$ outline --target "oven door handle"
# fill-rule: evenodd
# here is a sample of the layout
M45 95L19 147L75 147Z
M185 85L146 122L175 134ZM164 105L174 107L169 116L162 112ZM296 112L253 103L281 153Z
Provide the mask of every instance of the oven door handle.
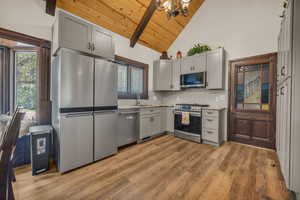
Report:
M202 113L189 112L190 114L190 116L199 117L203 116L200 114ZM182 115L182 112L178 111L174 111L176 112L173 114L177 115L175 114Z

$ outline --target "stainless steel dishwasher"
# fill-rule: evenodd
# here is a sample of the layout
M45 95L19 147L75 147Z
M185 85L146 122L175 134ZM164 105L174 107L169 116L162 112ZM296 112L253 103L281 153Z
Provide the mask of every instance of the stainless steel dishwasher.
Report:
M117 132L118 147L119 147L130 144L136 142L137 142L138 138L138 113L139 113L138 109L128 109L124 110L119 110L118 121L118 134Z

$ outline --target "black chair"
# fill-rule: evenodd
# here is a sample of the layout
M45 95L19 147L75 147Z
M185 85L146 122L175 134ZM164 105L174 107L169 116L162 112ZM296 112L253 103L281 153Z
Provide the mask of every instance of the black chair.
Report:
M21 120L24 114L20 113L20 109L18 108L17 108L14 113L12 119L7 127L6 131L4 133L0 142L0 200L14 200L13 188L12 187L12 182L14 178L14 174L12 166L12 157L16 144L19 134L19 132L21 124Z

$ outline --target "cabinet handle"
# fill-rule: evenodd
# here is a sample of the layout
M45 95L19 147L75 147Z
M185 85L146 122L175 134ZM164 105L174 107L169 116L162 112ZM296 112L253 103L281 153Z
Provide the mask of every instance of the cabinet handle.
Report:
M207 131L207 133L211 134L215 133L211 131Z
M208 119L207 120L207 121L212 122L214 120Z
M92 47L92 51L95 51L95 44L93 42Z
M285 95L284 90L285 87L281 87L280 92L281 95Z
M207 114L213 114L213 112L211 112L207 111Z
M92 43L88 42L88 49L91 50L91 44Z
M281 75L284 76L285 76L285 66L282 66L281 71Z

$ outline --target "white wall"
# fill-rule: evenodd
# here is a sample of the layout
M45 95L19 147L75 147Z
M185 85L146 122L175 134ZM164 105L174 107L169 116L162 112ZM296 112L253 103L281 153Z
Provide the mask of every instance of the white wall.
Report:
M54 17L50 16L45 13L45 2L42 0L0 0L0 27L44 39L51 40L52 36L51 27L54 22ZM160 96L152 92L153 69L152 66L153 60L159 58L159 53L142 45L138 44L133 48L129 47L129 39L128 39L117 34L113 34L114 36L116 47L116 54L127 58L139 61L144 63L149 64L149 95L150 101L144 103L160 103L161 101ZM118 102L121 104L132 104L136 102L133 100L123 100Z
M210 91L203 89L192 89L174 93L163 93L162 95L164 104L186 103L196 103L209 104L215 106L227 107L228 103L228 61L234 59L262 54L273 52L277 51L277 38L280 28L280 16L282 9L282 0L205 0L203 4L195 14L189 23L169 49L168 53L174 57L179 49L185 57L187 51L196 43L207 44L214 48L221 46L225 48L226 54L226 89L219 91Z
M44 39L51 40L51 26L54 21L54 17L50 16L45 13L45 2L42 0L0 0L0 27L4 28L29 35Z

